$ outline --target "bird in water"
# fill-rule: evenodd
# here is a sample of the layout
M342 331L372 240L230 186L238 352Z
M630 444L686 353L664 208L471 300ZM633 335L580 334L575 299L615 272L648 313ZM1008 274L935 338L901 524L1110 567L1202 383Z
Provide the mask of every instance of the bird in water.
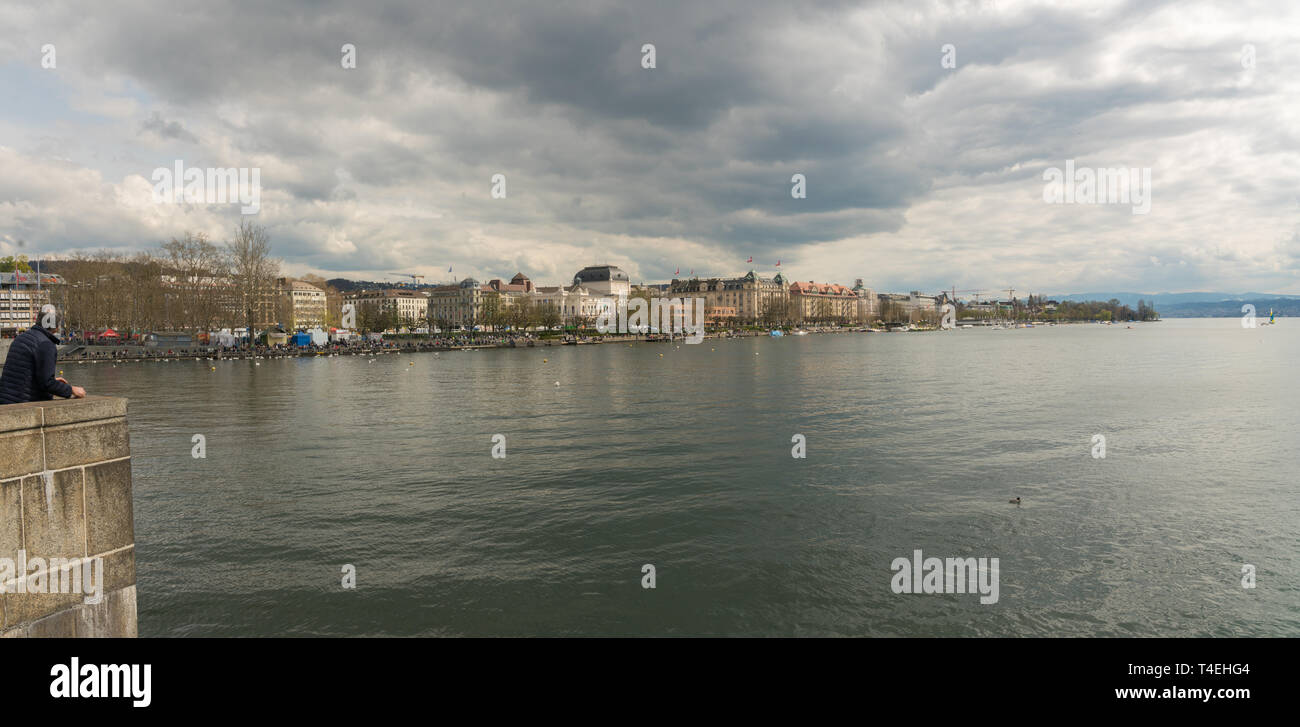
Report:
M1021 497L1018 496L1013 499L1009 500L1010 505L1011 504L1016 504L1017 506L1021 505Z

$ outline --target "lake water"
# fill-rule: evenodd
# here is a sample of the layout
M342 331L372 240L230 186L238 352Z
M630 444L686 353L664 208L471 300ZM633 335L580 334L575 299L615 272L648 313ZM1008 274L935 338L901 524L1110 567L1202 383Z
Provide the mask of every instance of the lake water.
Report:
M144 636L619 635L1186 636L1300 635L1299 393L1300 327L1293 321L1247 331L1233 318L1135 325L709 340L699 345L640 344L281 360L67 365L64 375L94 393L130 397L140 634ZM1000 600L983 606L975 594L894 594L891 562L918 549L927 557L997 557ZM356 589L341 588L343 564L356 566ZM206 436L206 460L190 456L195 433ZM655 565L656 588L642 588L642 565ZM791 457L793 435L806 437L806 459ZM506 437L506 458L492 458L493 434ZM1244 564L1255 566L1256 588L1242 588ZM1092 456L1096 434L1106 437L1106 458Z

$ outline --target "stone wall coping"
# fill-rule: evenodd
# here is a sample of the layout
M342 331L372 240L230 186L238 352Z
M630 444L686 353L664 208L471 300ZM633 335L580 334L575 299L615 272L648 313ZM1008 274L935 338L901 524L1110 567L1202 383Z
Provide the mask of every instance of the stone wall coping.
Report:
M20 404L0 405L0 433L109 419L124 417L127 413L128 399L120 397L98 396L88 396L82 399L60 399Z

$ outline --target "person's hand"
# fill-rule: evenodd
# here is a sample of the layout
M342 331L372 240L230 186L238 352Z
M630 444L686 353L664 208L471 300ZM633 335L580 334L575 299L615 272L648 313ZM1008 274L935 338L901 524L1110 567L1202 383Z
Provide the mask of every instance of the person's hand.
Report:
M78 399L86 397L86 390L82 387L76 386L72 386L72 393L73 397Z

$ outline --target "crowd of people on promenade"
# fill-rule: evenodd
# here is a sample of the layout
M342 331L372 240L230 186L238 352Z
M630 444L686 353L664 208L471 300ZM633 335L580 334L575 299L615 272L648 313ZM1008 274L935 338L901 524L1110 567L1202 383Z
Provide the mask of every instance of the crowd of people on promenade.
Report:
M78 342L60 345L59 359L68 362L122 362L197 358L226 359L281 358L330 355L370 355L399 352L416 352L497 347L525 347L600 343L612 340L627 341L669 341L681 338L680 334L600 334L593 331L571 331L558 336L541 336L533 332L481 332L387 337L356 337L343 341L309 345L249 343L243 342L232 345L149 346L123 341L105 345L84 345ZM714 335L729 336L761 335L754 331L737 329L714 332Z
M320 355L355 355L402 351L424 351L447 350L469 347L510 347L539 345L537 337L529 333L514 334L480 334L456 336L430 336L379 340L359 338L320 345L263 344L209 345L198 344L180 347L152 347L137 345L116 345L109 347L88 347L72 350L60 356L66 361L126 361L168 359L188 357L233 358L273 358ZM553 345L564 341L554 339L548 342Z
M0 404L47 400L54 397L77 398L86 396L85 390L55 375L57 361L78 362L164 360L196 358L219 359L279 358L328 355L372 355L397 352L453 350L467 348L512 347L598 343L611 341L673 341L680 336L661 334L637 335L633 334L611 335L588 332L574 332L542 338L531 332L483 333L477 332L454 335L405 336L389 339L361 337L319 345L264 344L206 345L201 344L181 347L146 346L121 342L108 346L64 344L55 333L57 326L48 331L37 324L14 340L0 375ZM757 331L736 329L714 333L723 336L763 335ZM65 351L57 351L61 344Z

